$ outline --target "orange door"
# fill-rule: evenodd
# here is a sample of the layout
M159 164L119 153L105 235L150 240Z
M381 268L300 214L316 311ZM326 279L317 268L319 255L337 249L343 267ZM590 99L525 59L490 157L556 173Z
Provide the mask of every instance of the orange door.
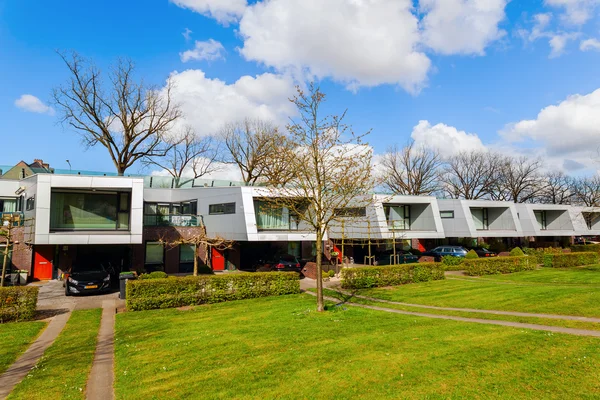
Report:
M214 270L221 271L225 269L225 259L222 253L217 249L213 247L212 250L212 269Z
M39 280L47 280L52 279L53 265L52 265L54 253L54 246L36 246L34 254L34 264L33 275L34 279Z

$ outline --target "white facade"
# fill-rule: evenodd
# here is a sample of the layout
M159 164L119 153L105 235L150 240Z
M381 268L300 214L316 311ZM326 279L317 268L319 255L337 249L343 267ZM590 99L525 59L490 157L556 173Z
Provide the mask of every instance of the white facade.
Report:
M574 236L578 234L575 230L571 211L571 206L565 205L526 204L516 204L518 214L523 230L523 236L564 236Z

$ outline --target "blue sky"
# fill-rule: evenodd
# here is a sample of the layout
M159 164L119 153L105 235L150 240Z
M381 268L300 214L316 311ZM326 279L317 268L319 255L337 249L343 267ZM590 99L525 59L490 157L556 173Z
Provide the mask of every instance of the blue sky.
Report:
M394 143L402 144L411 139L449 155L461 149L485 147L512 154L523 154L542 157L548 168L562 169L577 175L597 170L595 155L600 142L600 74L600 0L418 0L328 0L273 0L246 4L245 0L199 0L107 1L91 4L62 1L0 1L0 132L2 139L0 165L13 164L22 159L42 158L57 168L67 168L66 159L77 169L115 171L104 148L84 149L76 133L61 126L49 100L52 88L66 81L67 73L55 50L76 50L106 69L117 57L126 56L134 59L140 77L161 87L172 73L182 89L178 100L199 134L211 134L220 124L246 116L270 117L280 123L292 112L286 101L296 83L316 78L328 96L326 112L349 111L347 120L358 132L373 129L369 142L378 154ZM181 54L196 49L185 63ZM218 48L207 46L211 38ZM139 172L136 165L129 172Z

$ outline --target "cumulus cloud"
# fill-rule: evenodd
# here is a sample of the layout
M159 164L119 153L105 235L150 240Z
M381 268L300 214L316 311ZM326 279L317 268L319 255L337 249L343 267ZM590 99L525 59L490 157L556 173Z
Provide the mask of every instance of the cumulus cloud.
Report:
M558 57L563 54L566 46L569 41L574 40L579 36L579 33L573 32L575 33L567 33L557 34L551 35L549 42L551 48L551 52L548 58L554 58Z
M221 23L226 25L230 23L235 22L240 18L244 11L247 4L246 0L169 0L173 3L180 7L189 9L196 12L214 19Z
M600 4L600 0L545 0L545 4L550 6L557 7L565 12L561 15L561 19L570 24L581 25L587 22L592 16L595 10Z
M580 50L583 51L589 51L591 50L600 51L600 41L594 38L590 39L583 40L580 44Z
M223 54L222 54L225 50L221 43L212 39L207 40L209 41L195 41L195 45L193 49L180 53L180 57L182 62L187 62L193 60L197 61L206 60L212 61L224 58Z
M412 0L374 0L358 1L336 0L272 0L256 3L247 8L240 22L239 31L245 42L240 52L246 59L258 62L281 71L293 71L296 75L305 73L313 77L322 78L329 77L354 89L363 86L376 86L382 84L396 84L411 92L417 92L425 83L430 66L430 59L418 47L420 36L417 17L413 13Z
M504 36L506 32L497 26L505 17L505 7L508 0L420 0L421 11L426 13L421 22L423 30L423 41L428 47L441 54L472 54L483 55L487 46L492 42Z
M451 156L461 151L482 150L486 149L478 135L461 131L454 127L441 123L432 126L430 122L426 120L421 120L413 129L411 136L418 146L424 146L439 151L443 157Z
M212 164L215 170L202 176L199 180L221 180L237 182L242 181L242 177L238 167L236 165L218 162ZM151 171L151 176L172 177L172 175L166 170ZM184 170L182 176L184 178L190 178L195 176L190 166ZM205 158L201 157L201 162L207 163L209 160ZM197 180L196 184L201 184L201 182Z
M173 72L169 78L174 85L173 98L180 106L184 114L182 123L193 127L200 136L212 135L218 132L225 123L237 121L247 118L260 118L284 125L289 116L295 115L295 108L288 99L294 94L294 82L286 76L267 73L253 77L249 76L243 76L233 83L229 84L221 80L208 78L202 70L192 69L181 72Z
M43 114L54 115L54 109L48 106L41 101L38 97L28 94L24 94L19 97L14 103L17 107L25 111Z

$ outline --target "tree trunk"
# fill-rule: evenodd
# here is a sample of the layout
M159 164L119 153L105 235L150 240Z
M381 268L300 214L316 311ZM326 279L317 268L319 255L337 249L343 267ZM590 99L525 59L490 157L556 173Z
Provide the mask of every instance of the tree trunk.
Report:
M194 248L194 259L193 276L198 276L198 265L199 251L199 247L197 243Z
M317 297L317 312L324 312L323 288L322 271L322 254L323 238L323 234L319 228L316 233L316 265Z
M2 273L0 281L0 287L4 287L5 276L6 272L8 254L9 250L10 238L10 229L7 235L6 245L3 258Z

